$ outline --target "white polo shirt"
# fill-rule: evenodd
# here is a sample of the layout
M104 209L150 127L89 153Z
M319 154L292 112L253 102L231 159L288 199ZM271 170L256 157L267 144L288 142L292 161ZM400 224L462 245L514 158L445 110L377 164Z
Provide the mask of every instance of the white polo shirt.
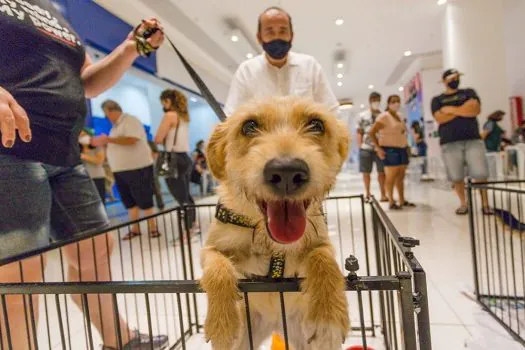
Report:
M140 169L153 165L153 160L151 150L147 141L147 136L143 124L135 117L123 113L116 123L113 126L109 136L114 138L119 137L131 137L139 139L134 145L121 145L109 143L107 147L107 159L112 172L120 172Z
M289 52L287 63L280 68L274 66L269 63L264 54L243 62L238 69L233 79L225 105L224 111L229 117L241 105L253 99L277 96L300 96L312 98L315 102L323 103L335 112L339 104L319 63L311 56L293 52Z

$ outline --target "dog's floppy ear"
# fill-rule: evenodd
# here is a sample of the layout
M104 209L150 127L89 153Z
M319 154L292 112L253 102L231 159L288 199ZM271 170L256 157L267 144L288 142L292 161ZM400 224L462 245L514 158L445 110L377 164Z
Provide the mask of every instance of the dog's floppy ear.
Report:
M341 159L341 166L347 159L349 151L350 137L347 127L344 123L339 120L338 119L337 135L338 149Z
M207 156L207 162L208 166L211 171L212 175L219 181L224 180L225 174L224 172L225 168L226 150L225 152L226 144L226 125L224 122L217 125L214 130L212 134L208 143L206 152Z

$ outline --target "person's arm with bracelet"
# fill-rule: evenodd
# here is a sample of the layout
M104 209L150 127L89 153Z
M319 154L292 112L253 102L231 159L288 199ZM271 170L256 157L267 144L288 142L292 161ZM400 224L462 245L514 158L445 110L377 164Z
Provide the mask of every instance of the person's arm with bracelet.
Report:
M134 37L136 31L132 31L128 36L124 42L103 59L95 63L86 55L86 60L81 71L81 77L84 84L85 94L87 98L91 98L97 96L113 86L132 65L139 55ZM156 48L160 47L164 40L164 36L161 24L154 18L142 22L141 28L156 28L160 29L147 40L152 47Z
M380 130L384 128L384 126L379 119L373 125L369 132L368 136L369 136L375 146L375 150L377 154L380 159L384 159L385 157L385 153L382 147L379 146L379 141L377 135L377 134Z

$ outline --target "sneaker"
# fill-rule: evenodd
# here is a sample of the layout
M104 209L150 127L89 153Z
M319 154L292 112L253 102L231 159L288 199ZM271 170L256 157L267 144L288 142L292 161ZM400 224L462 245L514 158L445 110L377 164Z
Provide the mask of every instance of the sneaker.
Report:
M122 350L161 350L165 349L168 345L168 338L166 335L162 335L152 336L152 342L149 335L145 334L136 333L135 337L122 347ZM106 346L102 346L102 350L116 350L118 349Z

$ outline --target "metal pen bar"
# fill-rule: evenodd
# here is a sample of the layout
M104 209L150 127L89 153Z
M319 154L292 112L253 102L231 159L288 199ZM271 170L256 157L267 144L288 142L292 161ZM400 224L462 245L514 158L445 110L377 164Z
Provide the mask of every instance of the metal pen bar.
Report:
M280 299L281 313L283 332L284 332L285 348L287 350L289 350L289 341L287 325L286 314L285 304L283 292L279 292Z
M147 294L144 294L146 307L147 316L148 332L150 344L150 350L154 350L153 345L153 332L152 327L151 312L150 307L149 294L145 293Z
M56 293L55 298L57 311L57 315L60 333L61 342L63 349L66 349L66 343L65 339L63 323L62 318L62 314L61 310L60 303L59 295L57 294Z
M249 302L249 298L248 293L244 293L245 308L247 323L248 336L249 340L250 350L254 350L253 337L251 319L250 309Z
M118 303L116 294L112 294L113 313L115 329L117 341L117 350L122 350L123 343L122 342L122 334L120 326L119 318Z
M92 334L91 325L90 314L88 300L87 294L81 294L83 312L85 316L87 328L87 333L89 348L90 350L94 350Z
M6 302L6 298L5 294L1 294L1 301L3 310L4 326L5 324L7 342L8 344L8 349L11 350L13 349L12 342L8 312ZM1 339L3 343L3 341L1 338L0 341Z

